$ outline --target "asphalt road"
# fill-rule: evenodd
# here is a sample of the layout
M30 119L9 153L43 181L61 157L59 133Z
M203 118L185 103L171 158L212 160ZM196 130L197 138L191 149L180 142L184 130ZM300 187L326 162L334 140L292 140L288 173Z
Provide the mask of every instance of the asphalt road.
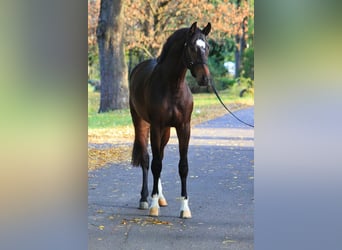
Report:
M137 209L140 197L141 181L141 169L133 167L128 163L114 164L109 167L96 170L89 172L88 197L88 248L92 250L99 249L191 249L232 249L245 250L254 248L254 225L253 221L254 203L254 129L239 123L230 114L224 116L199 125L192 129L188 158L189 162L188 190L189 198L189 204L192 214L192 219L179 219L180 200L180 180L178 174L178 143L173 129L170 141L165 150L162 174L163 191L168 203L168 207L160 208L160 216L156 218L148 217L148 210L141 210ZM254 107L234 112L241 119L250 123L254 123ZM152 191L152 175L150 171L149 180L149 191Z

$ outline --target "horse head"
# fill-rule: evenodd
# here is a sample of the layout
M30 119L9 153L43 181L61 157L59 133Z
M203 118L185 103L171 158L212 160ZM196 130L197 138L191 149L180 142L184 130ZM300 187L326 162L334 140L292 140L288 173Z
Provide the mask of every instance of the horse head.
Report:
M207 86L209 82L210 76L208 65L209 45L207 40L207 36L211 29L211 25L209 22L206 27L202 29L197 28L197 22L193 23L188 31L185 44L184 45L184 49L183 56L186 67L190 70L192 75L200 86Z

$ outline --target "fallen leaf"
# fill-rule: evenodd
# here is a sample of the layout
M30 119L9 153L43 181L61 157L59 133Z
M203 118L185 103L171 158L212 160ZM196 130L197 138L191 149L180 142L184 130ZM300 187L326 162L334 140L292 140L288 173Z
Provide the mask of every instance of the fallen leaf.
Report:
M235 243L236 241L228 239L226 240L225 240L221 243L224 244Z
M115 163L130 162L132 149L131 150L131 146L125 146L121 145L119 146L115 146L108 148L88 148L88 170L93 170L99 168L104 167L111 163Z

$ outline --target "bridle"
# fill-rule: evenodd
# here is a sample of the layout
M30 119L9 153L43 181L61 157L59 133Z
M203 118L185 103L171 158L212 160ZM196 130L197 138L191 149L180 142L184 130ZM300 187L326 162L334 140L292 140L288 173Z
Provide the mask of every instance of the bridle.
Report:
M192 70L195 65L208 65L207 59L204 61L197 60L194 62L189 54L189 50L188 47L189 47L187 42L184 43L183 56L183 62L186 67L190 70Z
M188 43L186 42L185 41L183 52L183 62L188 69L192 71L193 67L196 65L207 65L208 67L207 59L204 61L196 61L194 62L189 55ZM254 125L247 123L240 119L230 110L229 110L223 102L218 93L216 89L212 79L209 79L209 82L212 88L212 89L219 101L228 112L235 118L242 123L250 127L254 128Z

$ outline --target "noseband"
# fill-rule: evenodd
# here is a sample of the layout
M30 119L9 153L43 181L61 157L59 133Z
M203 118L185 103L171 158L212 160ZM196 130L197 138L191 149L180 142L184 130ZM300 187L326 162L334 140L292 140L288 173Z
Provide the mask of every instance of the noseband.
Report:
M190 70L196 65L208 65L207 60L203 61L200 61L198 60L194 62L189 55L188 48L188 44L186 41L184 45L183 56L183 61L186 67Z

